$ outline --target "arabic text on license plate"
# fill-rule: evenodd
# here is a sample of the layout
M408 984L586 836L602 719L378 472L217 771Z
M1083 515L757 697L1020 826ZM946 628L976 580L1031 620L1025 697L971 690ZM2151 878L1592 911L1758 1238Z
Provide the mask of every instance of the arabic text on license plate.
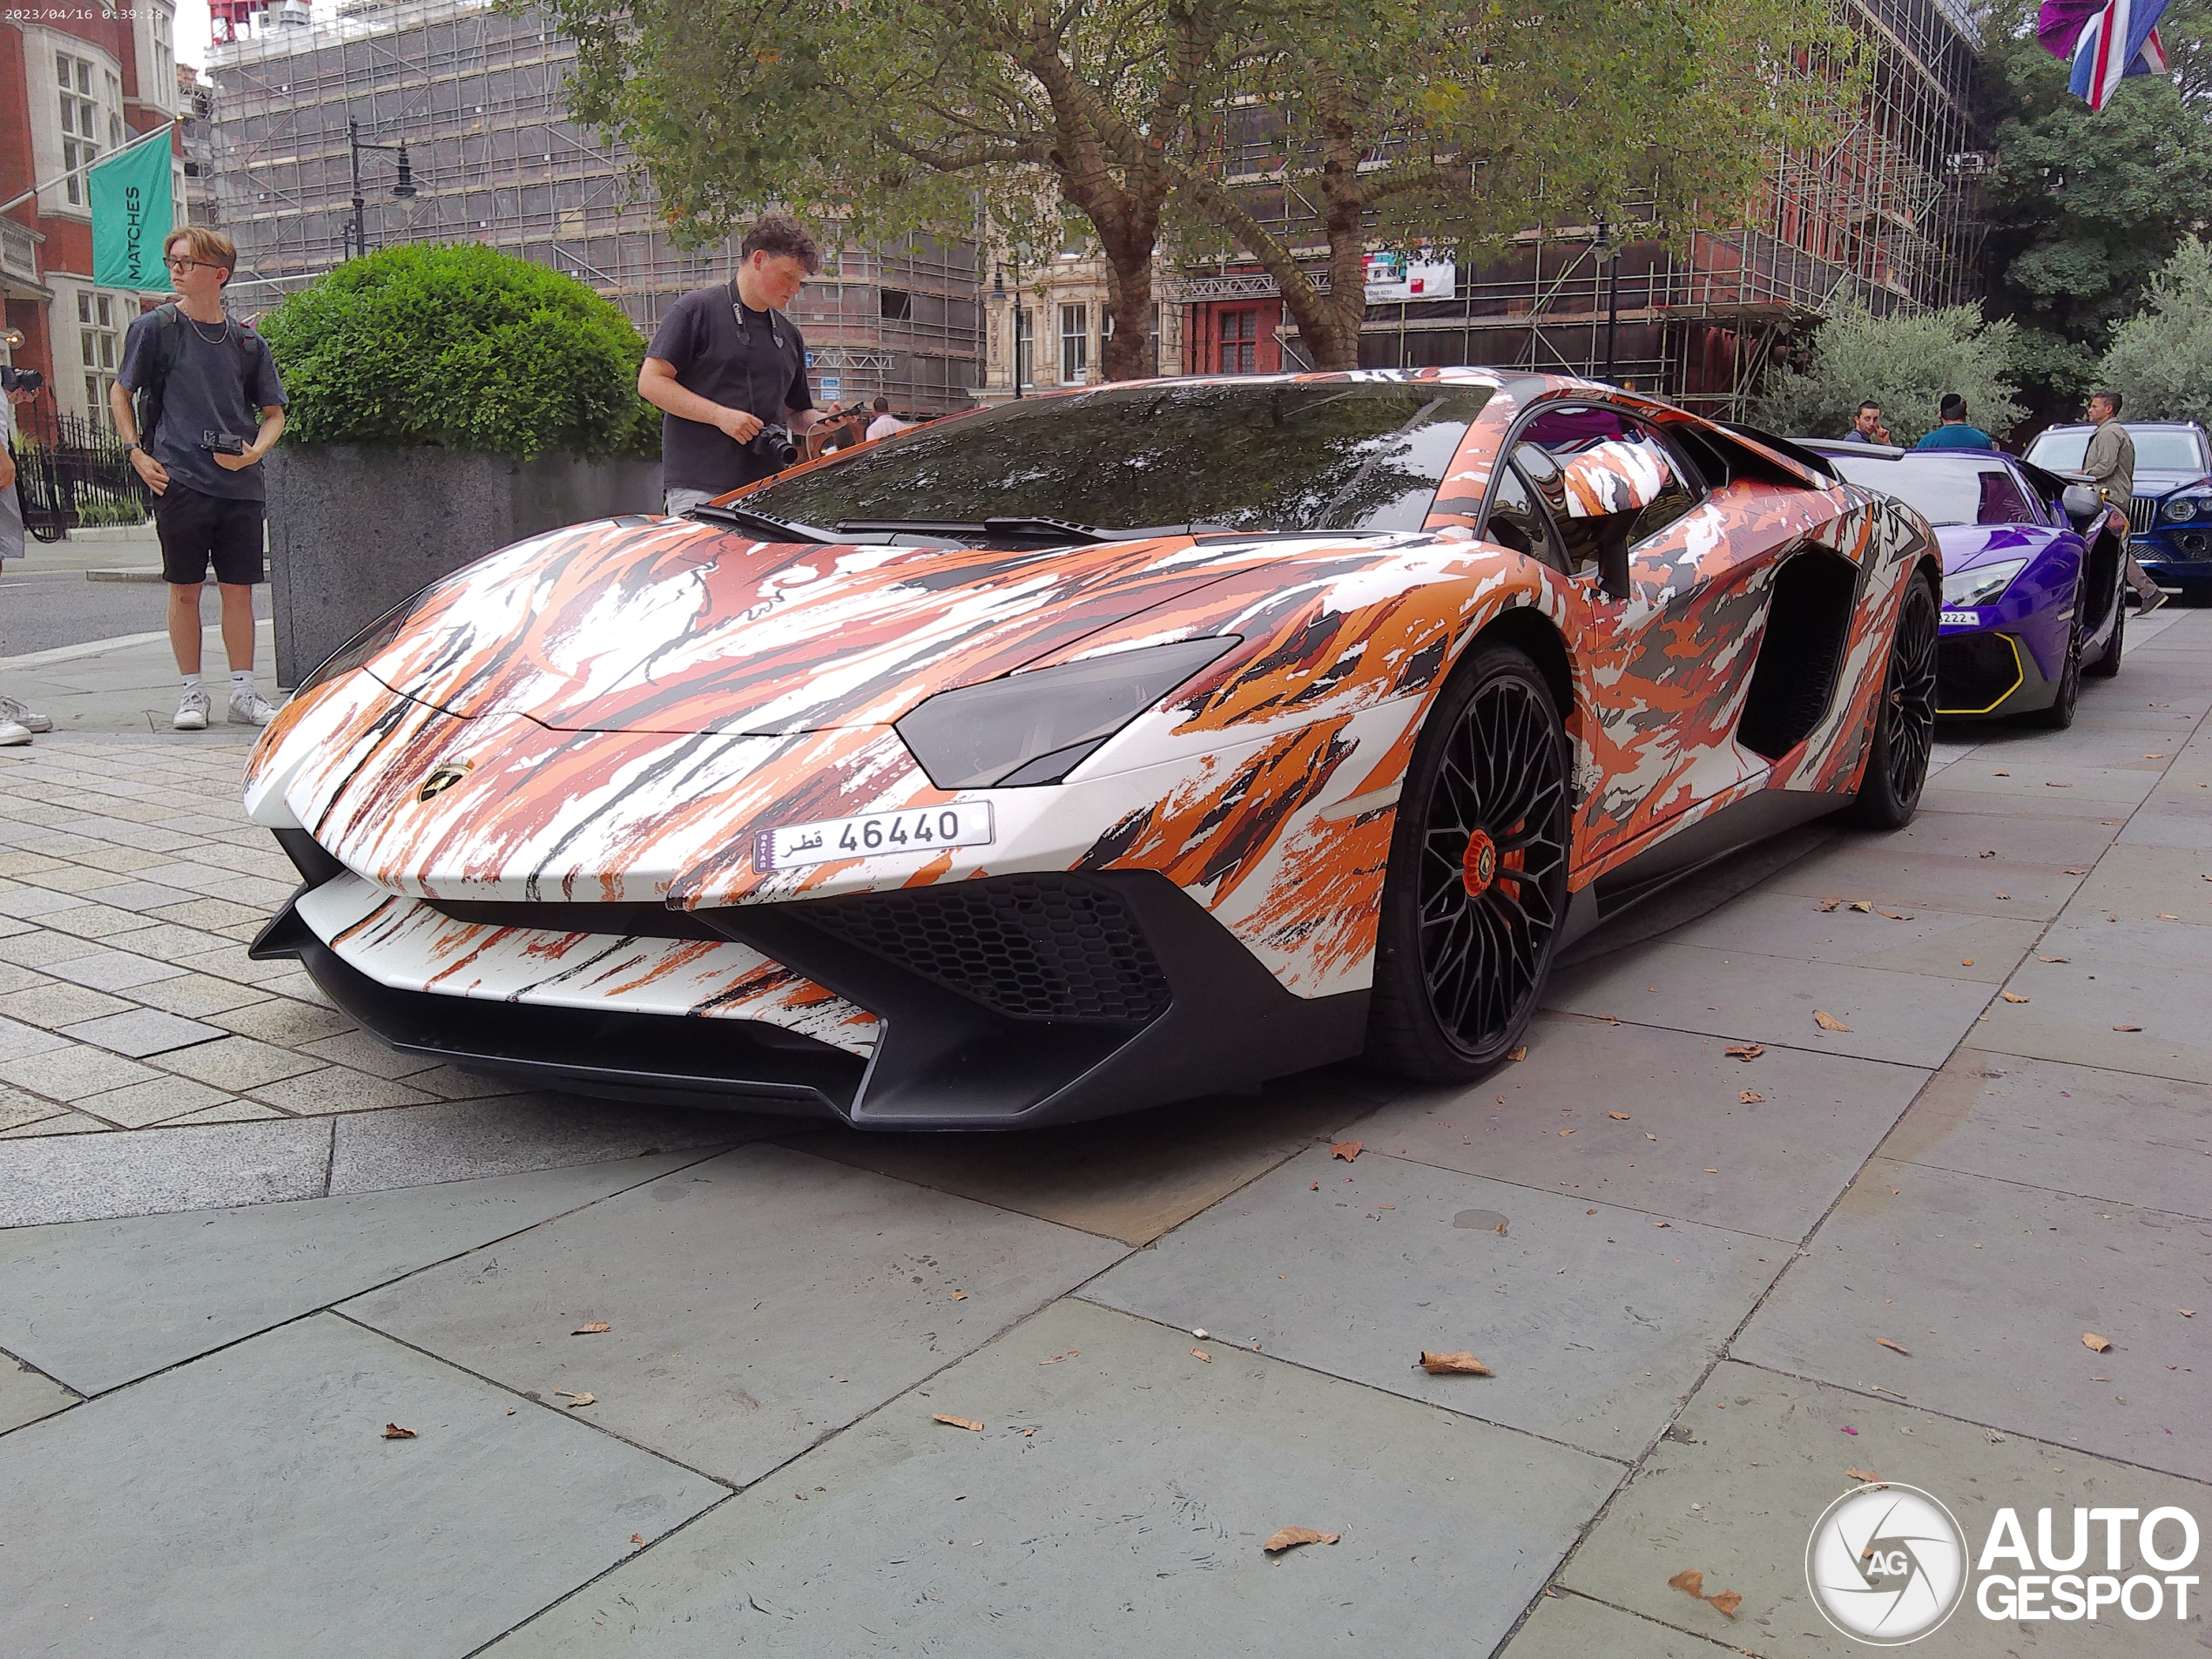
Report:
M756 833L753 861L762 873L840 860L908 852L928 852L948 847L988 845L993 840L991 806L986 801L964 803L775 827Z
M1977 610L1946 610L1941 612L1941 623L1945 625L1978 626L1981 621Z

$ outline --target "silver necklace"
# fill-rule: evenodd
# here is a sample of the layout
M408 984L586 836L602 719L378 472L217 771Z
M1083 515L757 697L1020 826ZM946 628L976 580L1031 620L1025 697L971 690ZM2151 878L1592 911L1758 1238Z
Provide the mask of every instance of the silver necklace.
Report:
M227 337L228 320L226 314L217 326L219 331L212 337L201 332L199 321L182 311L180 307L179 313L192 327L195 334L206 343L219 343Z

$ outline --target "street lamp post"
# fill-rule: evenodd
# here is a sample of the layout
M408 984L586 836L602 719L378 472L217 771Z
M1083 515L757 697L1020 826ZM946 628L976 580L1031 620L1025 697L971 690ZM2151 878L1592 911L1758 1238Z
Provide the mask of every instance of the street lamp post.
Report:
M358 121L349 118L347 124L352 190L352 216L348 240L355 256L366 256L365 200L361 177L361 155L364 150L395 153L397 178L391 190L394 198L402 199L411 199L418 193L412 175L410 162L405 144L386 145L367 142L360 139Z
M1608 222L1602 216L1597 226L1598 246L1601 252L1610 255L1609 285L1602 380L1610 384L1615 378L1615 342L1617 327L1620 272L1620 246L1609 237Z
M1013 308L1013 338L1010 355L1014 399L1022 398L1024 343L1024 311L1022 302L1018 258L1009 260L1014 271ZM995 267L992 296L993 301L1003 301L1008 298L1004 266Z

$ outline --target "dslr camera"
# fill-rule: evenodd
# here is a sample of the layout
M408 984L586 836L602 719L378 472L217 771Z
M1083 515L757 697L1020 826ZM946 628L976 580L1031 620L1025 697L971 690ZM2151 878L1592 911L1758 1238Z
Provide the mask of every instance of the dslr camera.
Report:
M11 394L18 391L36 393L44 386L44 375L37 369L0 366L0 395Z
M796 465L800 457L800 451L788 428L779 423L765 426L746 446L752 453L767 462L778 471Z
M248 446L246 439L236 435L211 429L204 429L200 440L200 447L212 453L220 453L241 456Z

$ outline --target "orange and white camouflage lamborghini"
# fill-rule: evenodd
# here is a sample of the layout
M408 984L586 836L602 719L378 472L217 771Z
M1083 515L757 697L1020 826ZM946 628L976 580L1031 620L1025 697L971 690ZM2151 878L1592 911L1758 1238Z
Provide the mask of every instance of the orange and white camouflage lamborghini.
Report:
M1759 836L1840 808L1871 826L1901 826L1916 808L1932 737L1939 570L1927 525L1910 509L1837 479L1817 456L1619 390L1570 380L1443 369L1115 384L980 410L804 465L690 516L590 522L512 546L433 585L370 628L305 683L254 752L246 802L289 851L305 882L254 949L301 959L336 1005L392 1044L531 1082L616 1096L819 1111L872 1128L982 1128L1062 1123L1239 1086L1365 1051L1420 1077L1472 1079L1519 1042L1561 944L1614 911Z

